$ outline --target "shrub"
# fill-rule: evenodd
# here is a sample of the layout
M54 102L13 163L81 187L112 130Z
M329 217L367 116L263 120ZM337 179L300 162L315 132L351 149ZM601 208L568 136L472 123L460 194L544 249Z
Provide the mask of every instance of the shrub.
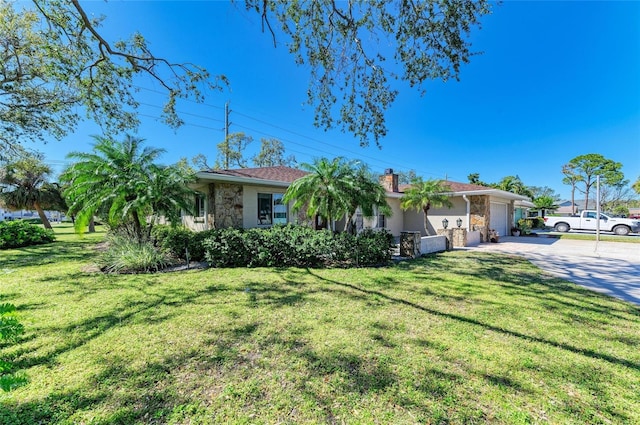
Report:
M43 228L39 226L30 224L21 220L15 221L4 221L0 222L0 249L8 249L53 242L55 238L53 231Z
M518 220L518 226L524 235L527 235L531 233L531 229L533 228L532 223L533 220L528 218L522 218Z
M158 271L166 267L169 263L164 253L160 251L150 242L139 243L126 238L111 236L107 250L103 253L99 259L99 264L103 271L111 273L134 273Z
M334 243L333 260L338 265L362 267L369 266L383 265L389 262L391 255L391 249L393 245L393 237L390 232L383 230L366 229L356 235L341 233L334 236Z
M209 265L216 267L287 267L291 266L304 267L333 266L365 266L385 264L390 260L390 249L393 238L388 231L366 231L356 236L345 233L334 234L325 230L317 231L305 226L286 225L263 229L250 229L246 230L230 229L222 229L209 232L203 243L206 259Z
M249 250L246 248L245 243L244 231L240 229L226 228L228 229L218 229L210 233L203 243L205 253L205 257L210 266L219 267L232 267L245 266L249 264L250 254Z
M545 227L545 222L543 218L541 217L533 217L531 218L532 224L532 228L544 229Z
M201 261L205 260L203 241L212 234L211 230L199 232L194 232L184 227L173 227L165 225L158 225L153 228L151 239L155 246L159 247L167 252L174 257L182 259L186 259L186 254L185 249L188 249L190 260Z

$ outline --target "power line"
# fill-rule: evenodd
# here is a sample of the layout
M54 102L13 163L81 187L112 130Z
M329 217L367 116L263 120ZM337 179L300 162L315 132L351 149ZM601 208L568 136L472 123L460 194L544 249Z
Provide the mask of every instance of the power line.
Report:
M353 155L358 158L363 158L378 164L385 168L389 166L397 167L402 170L406 170L407 166L398 162L378 159L369 155L347 149L342 146L331 144L293 130L291 130L244 113L234 111L235 114L248 119L270 127L310 141L319 144ZM224 111L225 117L225 121L207 116L180 111L176 111L179 115L190 116L205 120L222 123L225 125L224 130L228 132L228 104L222 107L189 99L180 99L190 103L206 106L215 109ZM238 127L259 133L269 137L277 138L307 149L330 155L335 155L335 151L328 151L283 138L279 135L275 135L249 127L234 123ZM420 174L442 177L445 173L441 172L436 173L423 170L413 169ZM190 123L184 122L184 125L217 131L222 131L221 129ZM138 89L158 94L167 95L164 92L140 86L133 86ZM162 109L162 107L156 105L140 102L141 105ZM143 114L138 115L156 119L162 118ZM297 152L304 155L308 155L308 153Z

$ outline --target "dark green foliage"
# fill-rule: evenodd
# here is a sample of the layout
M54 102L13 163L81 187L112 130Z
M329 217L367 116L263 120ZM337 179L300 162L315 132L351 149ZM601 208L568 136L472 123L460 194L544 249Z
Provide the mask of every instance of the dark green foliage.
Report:
M386 264L389 260L389 251L393 243L393 236L387 231L382 231L370 229L366 229L356 236L343 233L336 235L337 245L337 251L343 254L343 260L348 264L353 264L357 266L372 266Z
M158 225L153 228L151 239L155 246L159 247L164 250L172 256L181 259L186 259L186 249L188 249L189 259L195 261L201 261L205 260L203 241L210 236L212 236L214 231L210 231L194 232L184 227L173 227L165 225Z
M269 229L222 229L211 231L204 241L205 258L212 267L291 267L354 266L368 266L385 264L389 262L392 237L389 232L368 230L356 235L344 233L334 234L328 231L316 231L308 227L289 225L285 226L275 226Z
M0 343L13 343L17 340L18 336L24 333L24 328L14 316L15 306L11 304L0 304ZM9 362L0 359L0 389L4 391L9 391L15 387L25 383L27 379L23 376L13 372L13 365Z
M7 249L54 242L55 236L51 230L45 229L36 225L30 224L21 220L15 221L6 221L0 222L0 249Z

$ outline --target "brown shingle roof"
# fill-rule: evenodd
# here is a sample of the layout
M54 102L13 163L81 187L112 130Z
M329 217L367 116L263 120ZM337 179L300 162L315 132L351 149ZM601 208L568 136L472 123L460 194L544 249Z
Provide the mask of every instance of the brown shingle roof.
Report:
M272 167L248 168L239 169L219 170L211 170L206 172L213 175L215 174L240 177L276 181L291 183L297 179L309 173L295 168L283 166L276 166Z
M448 185L451 191L454 192L477 191L493 189L492 188L484 186L473 184L464 183L449 181L444 182L444 184ZM403 192L412 186L409 184L404 184L399 186L399 192Z

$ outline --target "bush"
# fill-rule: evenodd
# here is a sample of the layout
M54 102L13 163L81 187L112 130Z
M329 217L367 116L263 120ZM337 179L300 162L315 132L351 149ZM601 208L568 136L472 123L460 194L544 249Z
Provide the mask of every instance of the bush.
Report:
M334 234L325 230L317 231L305 226L286 225L273 227L268 229L222 229L209 232L203 243L206 259L210 266L219 267L288 267L292 266L303 267L334 266L365 266L386 264L390 259L390 249L393 238L388 231L365 231L356 236L345 233Z
M366 229L354 236L346 233L342 233L335 235L334 240L335 247L333 253L333 265L352 266L360 267L382 265L387 264L390 259L390 251L393 245L393 236L387 230L380 230Z
M198 232L194 232L184 227L173 227L165 225L158 225L153 228L151 239L154 245L166 251L173 257L186 260L186 254L185 250L187 247L189 254L189 259L195 261L203 261L205 258L204 244L203 243L205 239L215 234L216 230L210 230Z
M47 243L55 241L55 236L52 230L46 229L36 225L30 224L21 220L15 221L4 221L0 222L0 249L8 249Z
M522 230L524 234L529 234L531 230L535 228L542 229L545 227L545 223L543 217L529 217L527 218L522 218L518 220L518 227Z
M207 238L203 241L203 245L205 252L205 257L210 266L217 267L235 267L248 265L251 254L245 245L245 240L244 231L240 229L226 228L228 229L218 229L211 231Z
M133 273L158 271L164 268L170 264L164 253L160 251L150 242L139 243L126 238L112 236L109 241L109 246L99 259L99 264L102 270L109 273Z

